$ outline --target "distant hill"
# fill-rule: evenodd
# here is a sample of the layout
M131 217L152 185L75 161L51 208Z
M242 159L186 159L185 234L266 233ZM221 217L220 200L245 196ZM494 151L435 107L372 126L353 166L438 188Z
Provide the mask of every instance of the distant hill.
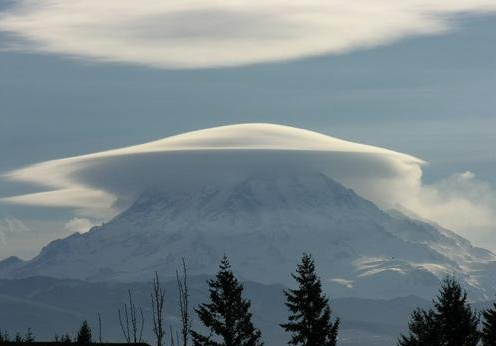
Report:
M90 283L78 280L58 279L43 277L32 277L18 280L0 280L0 329L6 329L11 332L25 332L28 327L32 328L38 340L52 339L55 333L61 334L67 332L75 334L82 320L87 319L94 332L97 332L97 312L101 313L103 329L102 333L105 341L123 341L118 321L117 308L122 308L127 299L127 290L131 288L136 304L143 306L146 321L145 334L147 340L151 341L150 283L108 283L96 282ZM330 300L335 316L342 318L342 327L340 335L340 346L381 346L394 345L398 334L406 327L410 313L417 307L427 307L431 303L424 299L413 296L385 300L378 300L354 298L340 298ZM285 320L287 312L283 304L282 285L265 285L247 281L245 284L247 296L252 300L255 324L261 328L267 345L276 346L286 345L287 337L277 325ZM178 319L176 282L165 282L167 321L175 327ZM191 278L191 303L193 307L206 299L206 276L196 276ZM476 308L488 307L490 302L477 304ZM380 320L376 317L380 310ZM196 320L193 326L198 327Z

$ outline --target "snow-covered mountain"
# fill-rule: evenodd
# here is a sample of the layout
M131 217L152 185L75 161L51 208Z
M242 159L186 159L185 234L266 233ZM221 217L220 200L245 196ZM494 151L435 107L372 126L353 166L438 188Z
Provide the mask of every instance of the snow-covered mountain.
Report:
M471 246L469 241L443 228L410 218L399 212L386 212L322 173L308 170L302 173L264 171L236 181L219 182L180 191L150 191L142 193L132 206L110 221L83 234L74 234L64 239L54 241L44 248L38 256L26 262L8 259L0 263L0 276L9 278L39 275L90 280L148 280L156 270L164 277L173 276L183 256L186 260L192 275L214 273L220 257L226 252L238 274L246 279L263 283L276 283L292 285L291 274L304 251L310 253L315 257L319 273L332 296L357 296L373 298L391 297L412 294L430 297L438 290L440 278L448 274L454 274L463 282L476 300L493 296L496 279L496 256L489 251Z

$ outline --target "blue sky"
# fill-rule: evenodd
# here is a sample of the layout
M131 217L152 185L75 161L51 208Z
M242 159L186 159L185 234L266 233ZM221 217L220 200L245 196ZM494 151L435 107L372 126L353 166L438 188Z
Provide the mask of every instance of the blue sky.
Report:
M175 69L113 61L102 62L88 57L68 56L58 52L0 50L0 173L32 163L136 144L195 129L242 122L262 122L279 123L313 130L343 139L380 146L417 156L430 163L424 170L424 183L431 184L457 173L468 171L491 189L496 188L496 47L496 14L470 14L453 17L451 30L429 34L413 35L371 47L361 47L345 52L244 66L191 69ZM41 245L57 237L67 235L73 230L68 222L77 223L71 210L0 205L0 216L3 220L4 246L0 240L0 258L15 254L27 257L34 255ZM0 197L35 191L33 187L23 186L2 180L0 184ZM13 41L12 34L0 33L0 45L5 48Z

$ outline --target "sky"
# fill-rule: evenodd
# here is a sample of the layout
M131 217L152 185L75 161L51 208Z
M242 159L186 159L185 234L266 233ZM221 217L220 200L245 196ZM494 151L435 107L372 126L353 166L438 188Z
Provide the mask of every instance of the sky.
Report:
M393 6L389 1L361 2L348 6L338 1L261 1L213 1L206 7L200 2L146 1L146 6L124 1L118 15L113 15L116 3L95 1L23 1L15 2L0 0L0 174L35 163L138 144L197 129L246 122L276 123L303 128L350 141L382 147L415 156L426 162L422 169L422 183L430 201L449 206L452 213L435 216L442 220L453 220L451 227L477 244L496 250L496 223L490 214L496 215L496 66L496 3L489 1L441 1L433 5L426 1L409 0ZM106 220L99 215L80 215L72 208L52 208L1 203L0 208L0 259L12 255L29 258L50 241L88 228L93 224ZM40 191L40 187L14 182L0 178L0 198ZM485 221L481 224L452 219L453 211L471 210Z

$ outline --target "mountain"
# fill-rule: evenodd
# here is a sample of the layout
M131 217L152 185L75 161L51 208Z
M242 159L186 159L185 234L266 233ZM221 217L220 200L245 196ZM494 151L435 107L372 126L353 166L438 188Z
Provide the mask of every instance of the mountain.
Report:
M410 218L399 212L386 212L349 189L317 171L300 172L257 172L247 177L174 191L158 190L143 192L129 208L110 221L83 234L76 233L64 239L53 241L31 260L23 262L13 259L0 262L0 276L4 278L19 278L40 275L96 281L106 280L129 281L149 280L156 270L165 278L173 277L182 257L186 259L191 275L215 273L220 256L225 253L230 257L233 267L242 278L266 284L293 285L292 273L303 252L311 253L316 261L318 271L328 292L334 297L351 296L373 298L389 298L414 294L430 298L435 294L444 275L453 274L463 283L474 299L488 299L493 296L496 279L496 256L489 251L472 246L469 241L443 228Z

